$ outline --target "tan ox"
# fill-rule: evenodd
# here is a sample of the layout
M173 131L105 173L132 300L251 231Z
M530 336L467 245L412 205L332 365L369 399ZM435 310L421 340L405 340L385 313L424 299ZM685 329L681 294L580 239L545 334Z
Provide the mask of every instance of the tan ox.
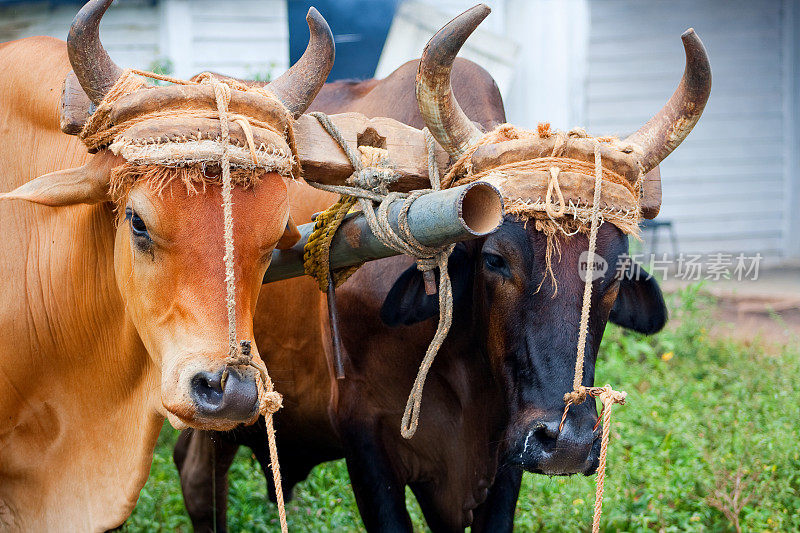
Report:
M0 190L6 191L0 209L5 244L0 257L0 530L105 530L120 525L130 513L147 478L154 445L165 415L175 425L224 430L257 417L258 396L252 367L231 367L228 379L221 379L228 351L223 252L223 217L219 185L211 184L203 194L189 194L181 182L170 182L160 194L145 183L134 183L123 204L113 205L108 196L109 171L122 160L103 150L94 155L59 128L60 85L71 68L93 102L97 105L122 72L105 53L98 37L98 24L111 0L91 0L75 18L67 46L62 41L41 37L0 44ZM272 251L280 241L290 246L297 231L286 231L289 212L287 184L282 176L271 172L250 188L234 187L233 200L238 339L253 340L252 317ZM302 113L322 85L333 61L333 41L326 22L313 9L309 16L312 38L303 59L268 88L295 114Z

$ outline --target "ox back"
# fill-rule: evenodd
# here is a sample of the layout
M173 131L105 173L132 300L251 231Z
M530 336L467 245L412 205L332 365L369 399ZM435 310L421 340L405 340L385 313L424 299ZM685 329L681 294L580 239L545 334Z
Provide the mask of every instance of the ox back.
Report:
M388 328L379 318L380 307L399 275L413 263L407 257L394 257L367 264L337 291L341 330L347 358L346 380L333 380L325 299L308 277L264 285L255 319L255 338L279 391L284 395L284 407L276 416L278 445L286 494L319 463L346 457L361 515L368 530L412 531L405 505L405 485L411 486L432 530L461 530L476 518L473 530L511 529L522 470L508 467L497 478L498 448L505 426L502 391L493 380L486 361L472 355L469 336L454 328L426 383L420 429L410 442L399 436L400 416L420 361L435 328L435 320L428 320L415 329L411 339L406 328ZM226 530L227 472L240 445L250 446L266 473L269 460L263 418L255 425L224 433L185 430L174 450L186 505L196 531L213 531L216 499L216 531ZM369 117L386 116L418 128L425 127L417 105L414 88L418 60L404 64L383 80L341 81L326 84L308 110L330 113L359 112ZM453 67L452 90L469 118L487 129L506 121L501 96L492 77L475 63L458 58ZM290 195L294 220L301 224L333 202L336 197L300 184ZM271 475L266 475L272 496Z

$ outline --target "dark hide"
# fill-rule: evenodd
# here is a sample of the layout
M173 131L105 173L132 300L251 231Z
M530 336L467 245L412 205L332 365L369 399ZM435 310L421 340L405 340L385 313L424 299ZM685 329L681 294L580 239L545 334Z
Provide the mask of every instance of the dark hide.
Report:
M387 295L380 312L380 318L387 326L412 325L439 315L439 303L438 294L426 295L424 281L416 265L412 265L401 274ZM449 259L448 268L452 288L454 305L460 306L472 281L473 271L468 261L466 246L460 242L454 249ZM436 286L440 283L438 269L435 273Z

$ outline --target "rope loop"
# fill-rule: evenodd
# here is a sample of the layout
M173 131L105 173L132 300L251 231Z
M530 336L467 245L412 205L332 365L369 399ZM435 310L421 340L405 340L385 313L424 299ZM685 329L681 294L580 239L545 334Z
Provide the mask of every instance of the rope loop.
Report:
M551 259L554 253L561 254L557 235L568 237L581 233L588 233L589 239L587 265L578 335L572 390L564 395L564 410L558 429L563 430L570 407L584 403L588 397L599 398L604 407L597 421L604 420L601 460L597 476L598 485L592 531L598 531L601 509L611 408L614 403L624 403L626 393L614 391L609 387L587 387L583 385L585 352L587 341L598 230L606 220L627 234L637 236L641 217L640 201L642 193L643 169L639 160L637 181L614 170L615 165L603 168L600 144L629 155L635 148L613 137L593 137L583 128L576 127L567 132L550 130L550 124L539 124L537 131L520 129L508 124L502 124L487 133L465 150L451 166L443 180L450 187L496 176L506 180L518 180L522 183L530 182L532 173L536 173L536 186L546 185L545 197L526 197L522 193L506 199L506 213L517 216L524 220L534 220L538 231L543 232L547 239L545 254L546 270L539 288L548 274L554 285L553 298L558 291ZM540 157L503 162L475 171L472 158L480 147L516 140L525 140L535 145L545 140L553 145L548 152L542 149ZM567 179L563 184L558 180L562 173L590 177L595 181L591 202L583 198L583 190L575 185L567 186ZM584 139L592 143L593 161L585 161L582 156L586 145L582 142L573 144L578 150L570 149L570 139ZM613 185L609 201L601 206L603 180ZM546 173L546 183L541 180L541 173ZM624 187L629 194L619 190L617 186Z
M398 177L391 169L368 167L355 171L345 182L353 187L368 190L378 194L384 195L388 194L388 186L396 181Z
M549 168L550 175L545 200L545 208L548 215L551 219L559 218L565 214L566 208L566 204L558 179L558 177L561 171L560 167L554 166ZM552 200L552 194L555 189L558 199L558 208L554 210Z
M558 430L562 432L571 405L581 405L588 397L599 398L603 407L597 423L603 420L600 457L597 473L597 485L592 529L594 533L599 532L599 524L602 508L607 452L611 419L611 407L616 403L624 404L626 392L614 391L609 384L604 387L587 387L583 385L584 367L594 276L594 262L599 228L603 222L600 204L604 172L601 155L600 139L592 138L594 145L594 191L590 219L589 240L582 306L578 332L577 351L573 380L573 390L564 395L565 405ZM549 168L550 174L545 202L545 211L552 220L563 216L565 208L558 178L561 168L553 166ZM568 137L590 138L583 128L575 128L566 134L559 132L551 157L560 157ZM557 209L553 207L552 200L553 190L559 198L559 205ZM556 224L563 232L563 226Z
M222 380L223 390L231 367L250 366L255 369L260 413L265 416L273 478L276 491L281 531L288 531L283 496L273 420L273 414L281 408L283 398L275 390L263 360L254 356L250 341L237 342L236 311L236 291L233 204L233 187L232 170L241 167L241 160L232 164L231 153L230 123L237 123L243 130L253 164L269 172L278 170L259 159L259 151L263 159L266 150L263 145L256 149L253 126L269 129L283 136L293 156L269 151L268 156L291 162L295 174L300 175L291 117L284 104L267 90L250 87L234 79L221 80L211 73L204 73L191 81L134 69L125 69L84 125L79 137L90 151L108 148L131 127L144 121L159 118L179 121L195 117L219 119L221 155L213 158L214 164L218 163L221 169L224 247L223 257L228 329L228 354L224 361ZM208 85L213 90L216 109L196 109L182 104L137 115L114 125L110 118L114 105L121 97L139 90L157 90L145 82L144 77L181 85ZM229 112L234 90L258 92L276 104L284 115L278 125L262 122L255 118ZM163 157L152 165L165 168L194 165L198 174L208 178L205 167L208 160L192 161L194 149L167 160ZM141 165L125 157L133 166ZM287 169L281 174L286 176L292 174Z

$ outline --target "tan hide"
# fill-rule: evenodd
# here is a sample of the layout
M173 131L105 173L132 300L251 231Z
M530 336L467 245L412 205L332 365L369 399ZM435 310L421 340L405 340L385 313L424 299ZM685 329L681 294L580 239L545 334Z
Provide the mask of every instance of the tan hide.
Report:
M148 474L154 445L163 420L159 412L159 375L125 316L114 281L113 258L114 214L107 203L49 209L26 202L0 202L0 216L7 245L0 250L0 331L0 473L0 531L101 531L118 526L130 514ZM0 77L0 141L5 148L0 151L0 190L11 190L47 173L84 166L91 159L77 139L61 133L58 112L60 83L70 69L63 41L39 37L0 45L0 68L6 75ZM86 197L97 198L91 186Z

